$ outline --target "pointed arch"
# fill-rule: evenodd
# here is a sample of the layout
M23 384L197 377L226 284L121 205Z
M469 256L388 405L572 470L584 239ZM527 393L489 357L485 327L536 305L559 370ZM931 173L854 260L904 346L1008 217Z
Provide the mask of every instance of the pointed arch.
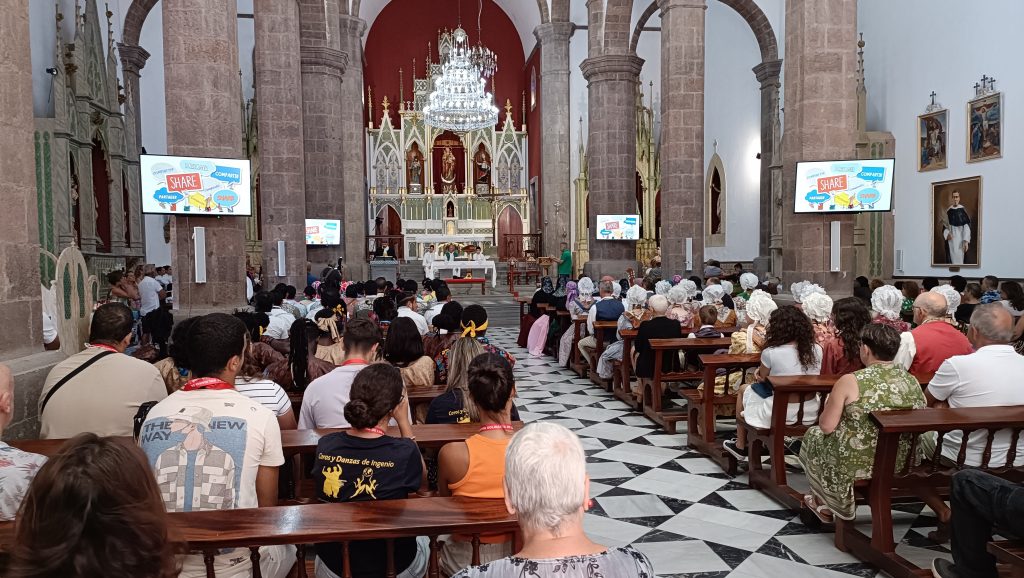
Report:
M711 158L706 171L706 179L704 203L705 207L705 245L711 247L724 247L726 243L727 188L725 167L721 158L716 152Z
M757 41L763 62L773 61L779 59L777 38L768 18L754 0L718 0L723 4L733 9L748 23ZM641 34L648 21L659 9L657 0L653 0L640 16L634 29L630 45L630 51L635 52Z

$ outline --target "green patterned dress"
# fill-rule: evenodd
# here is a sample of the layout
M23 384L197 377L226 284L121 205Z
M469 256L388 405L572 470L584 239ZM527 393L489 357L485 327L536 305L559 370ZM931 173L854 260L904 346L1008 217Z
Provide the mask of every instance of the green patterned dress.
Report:
M816 499L830 508L836 517L848 520L854 519L856 510L853 488L854 481L871 478L878 436L877 428L870 420L870 412L880 410L917 409L926 407L926 400L919 382L908 372L884 362L853 372L858 384L859 398L845 407L836 430L831 434L825 434L816 426L810 428L803 438L799 456ZM897 464L903 464L909 447L909 437L901 446Z

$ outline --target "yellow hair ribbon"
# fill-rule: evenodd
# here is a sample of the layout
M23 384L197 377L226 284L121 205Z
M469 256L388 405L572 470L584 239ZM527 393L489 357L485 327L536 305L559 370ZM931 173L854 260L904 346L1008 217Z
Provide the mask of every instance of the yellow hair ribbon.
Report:
M462 335L464 338L468 333L471 337L475 338L477 337L477 333L486 331L488 326L488 322L486 321L478 327L474 321L470 321L470 323L468 326L464 324L460 324L463 330Z
M264 329L261 325L259 328L259 336L262 337L264 333Z
M340 303L334 307L333 310L334 313L340 315L347 315L347 312L345 308L344 304Z

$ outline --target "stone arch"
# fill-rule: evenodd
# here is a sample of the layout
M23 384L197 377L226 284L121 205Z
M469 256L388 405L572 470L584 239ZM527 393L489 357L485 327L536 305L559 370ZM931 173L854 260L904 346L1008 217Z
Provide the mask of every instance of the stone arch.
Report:
M633 0L607 0L605 8L602 45L604 54L629 54L629 25L631 18Z
M134 46L138 46L140 41L142 28L145 21L153 7L155 6L158 0L133 0L126 14L123 32L122 40L125 45Z
M555 22L569 22L570 4L570 0L551 0L550 15L550 21ZM545 2L545 0L538 0L541 2Z
M540 14L541 20L541 24L543 24L551 21L548 5L548 0L537 0L538 7Z
M773 61L779 59L777 38L769 20L754 0L718 0L733 9L749 24L758 44L763 62ZM652 15L658 11L658 0L653 0L641 15L634 29L630 45L630 51L635 52L641 32Z

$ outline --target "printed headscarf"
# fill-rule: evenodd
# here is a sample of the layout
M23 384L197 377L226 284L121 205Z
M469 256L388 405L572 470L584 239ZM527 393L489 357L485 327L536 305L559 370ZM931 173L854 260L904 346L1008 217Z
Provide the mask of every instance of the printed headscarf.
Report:
M627 279L622 279L619 281L620 291L620 298L627 298L627 293L630 287L629 283Z
M828 295L820 293L813 292L807 294L803 302L803 311L812 322L819 323L826 323L831 317L833 305L833 300Z
M710 285L703 290L702 294L703 298L703 302L705 305L714 304L720 304L722 301L725 294L724 288L720 285Z
M677 274L672 277L671 282L673 286L677 285L678 284L682 281L682 276Z
M891 285L885 285L874 290L872 294L871 301L872 309L884 318L894 321L900 319L900 312L904 298L902 292Z
M541 291L548 294L554 294L554 287L551 277L543 277L541 281Z
M776 310L778 306L773 300L770 294L762 290L754 290L747 301L745 310L747 318L762 325L767 325L769 319L772 312Z
M628 308L641 308L646 304L647 298L647 291L641 286L635 285L629 288L627 295Z
M805 280L791 284L790 288L790 292L797 303L802 303L802 294L805 287L811 283Z
M584 298L591 298L595 292L595 285L592 279L588 277L582 277L577 284L577 288L580 296Z
M553 295L556 297L562 297L566 296L567 279L563 277L559 277L555 291Z
M667 281L662 280L656 283L655 288L655 292L657 295L661 295L666 296L672 287L672 284Z
M569 303L575 300L579 297L578 286L575 281L570 281L566 283L565 290L566 302Z
M946 299L947 305L947 315L950 316L954 315L961 302L961 295L956 289L949 285L939 285L930 290L940 294Z

